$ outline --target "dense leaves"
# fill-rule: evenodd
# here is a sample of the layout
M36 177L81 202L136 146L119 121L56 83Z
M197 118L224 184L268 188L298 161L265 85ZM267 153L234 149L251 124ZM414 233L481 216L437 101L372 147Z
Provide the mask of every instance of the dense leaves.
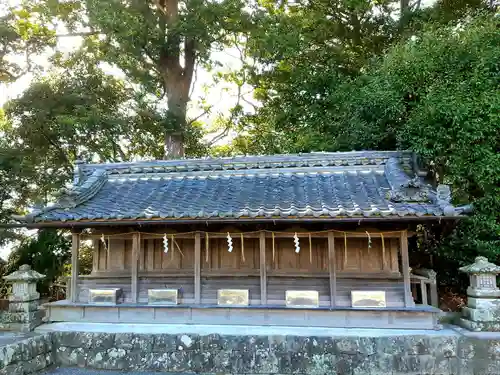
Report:
M20 192L25 193L19 199L34 197L46 199L55 191L68 182L72 174L74 161L79 158L88 161L114 161L127 160L135 156L161 156L161 130L157 122L148 115L147 122L132 109L133 92L120 81L92 67L88 69L65 71L62 75L52 76L36 81L19 98L7 103L6 114L10 121L4 124L4 139L10 146L3 151L12 158L22 156L22 173L10 175L11 188L18 187ZM31 185L35 194L26 194Z
M434 22L423 24L412 21L417 28L353 74L345 74L332 62L320 72L306 72L308 64L314 67L318 63L307 57L301 57L290 65L285 57L273 65L272 73L259 76L265 105L255 114L247 117L246 124L250 131L249 142L253 150L266 152L285 151L297 152L314 150L409 149L421 155L436 177L436 183L451 184L456 204L473 203L475 210L473 217L462 222L453 233L439 231L437 241L420 243L462 263L468 262L479 252L495 258L500 254L500 138L499 134L500 126L500 20L493 12L473 13L448 23ZM437 9L428 10L427 15L430 20L442 9L439 3Z
M39 285L40 291L45 294L49 291L49 287L64 273L65 264L70 260L71 255L69 242L55 230L42 230L33 238L26 238L14 252L12 252L4 269L5 275L18 270L21 265L26 264L31 265L32 269L47 276Z

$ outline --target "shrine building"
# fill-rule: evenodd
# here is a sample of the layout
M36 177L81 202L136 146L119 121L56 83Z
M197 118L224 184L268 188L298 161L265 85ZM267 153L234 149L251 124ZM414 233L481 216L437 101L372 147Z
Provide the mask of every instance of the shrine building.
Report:
M414 235L416 226L431 221L456 220L464 214L465 208L450 204L450 189L447 185L431 186L427 172L419 169L415 155L409 152L353 152L195 159L97 164L76 163L72 187L63 191L55 203L15 219L24 226L32 228L66 228L72 231L72 271L67 300L46 304L48 321L144 323L229 324L295 326L436 329L438 316L435 272L410 269L411 255L408 251L408 238ZM78 255L81 244L93 246L93 266L90 275L78 275Z

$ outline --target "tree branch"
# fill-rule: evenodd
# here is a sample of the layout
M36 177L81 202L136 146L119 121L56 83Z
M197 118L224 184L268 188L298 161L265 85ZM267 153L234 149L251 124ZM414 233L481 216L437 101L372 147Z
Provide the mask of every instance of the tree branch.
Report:
M198 77L197 71L198 65L199 64L195 63L194 71L194 75L191 84L190 92L189 93L189 98L191 98L193 94Z
M208 143L208 147L211 147L217 142L229 134L229 129L230 131L231 126L227 125L225 128L221 133L216 136L209 142Z
M87 32L79 32L64 34L56 34L55 37L58 38L74 37L83 36L99 35L104 34L99 31L89 31Z
M213 106L210 106L210 107L206 109L200 114L194 118L189 121L187 125L189 126L193 124L196 121L202 117L210 112Z
M209 142L208 143L208 147L214 146L213 145L224 137L228 135L230 130L231 129L236 115L236 111L233 110L229 119L227 120L226 125L224 129L220 134L216 136ZM242 84L241 85L237 85L238 89L237 90L237 98L238 96L237 102L234 108L239 107L240 105L241 98Z
M45 133L42 129L38 129L42 135L47 141L50 144L54 147L65 162L65 166L64 164L63 167L68 174L69 174L73 173L72 164L68 158L64 149L52 139L48 136Z
M184 89L187 97L189 94L189 90L191 86L191 81L192 81L196 58L195 39L189 38L185 40L184 46L185 44L184 58L185 62L184 71L184 85L185 85Z

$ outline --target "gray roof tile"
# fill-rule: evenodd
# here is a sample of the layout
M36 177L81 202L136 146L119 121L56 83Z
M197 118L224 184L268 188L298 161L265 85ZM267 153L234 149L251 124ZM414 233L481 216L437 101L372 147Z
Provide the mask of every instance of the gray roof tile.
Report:
M405 152L352 152L348 153L318 153L299 155L284 155L219 159L205 159L106 164L78 164L75 171L75 186L62 194L57 203L24 217L24 221L46 222L55 221L142 219L191 219L301 217L322 217L326 218L351 217L392 216L396 217L429 215L442 216L444 211L443 201L436 200L436 192L419 178L408 175L411 170L412 154ZM449 201L444 204L450 206Z

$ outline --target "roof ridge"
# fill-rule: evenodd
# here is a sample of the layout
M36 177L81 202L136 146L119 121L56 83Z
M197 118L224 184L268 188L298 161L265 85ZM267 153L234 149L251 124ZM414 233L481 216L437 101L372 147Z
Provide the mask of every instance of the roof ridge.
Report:
M250 156L242 156L218 158L206 158L171 160L158 160L112 163L92 163L86 164L79 161L75 166L75 181L81 182L97 169L106 170L108 174L164 173L176 172L220 170L234 170L303 167L353 166L358 165L383 165L392 158L405 162L403 163L411 166L413 153L409 151L351 151L349 152L319 152L299 154L262 155Z

